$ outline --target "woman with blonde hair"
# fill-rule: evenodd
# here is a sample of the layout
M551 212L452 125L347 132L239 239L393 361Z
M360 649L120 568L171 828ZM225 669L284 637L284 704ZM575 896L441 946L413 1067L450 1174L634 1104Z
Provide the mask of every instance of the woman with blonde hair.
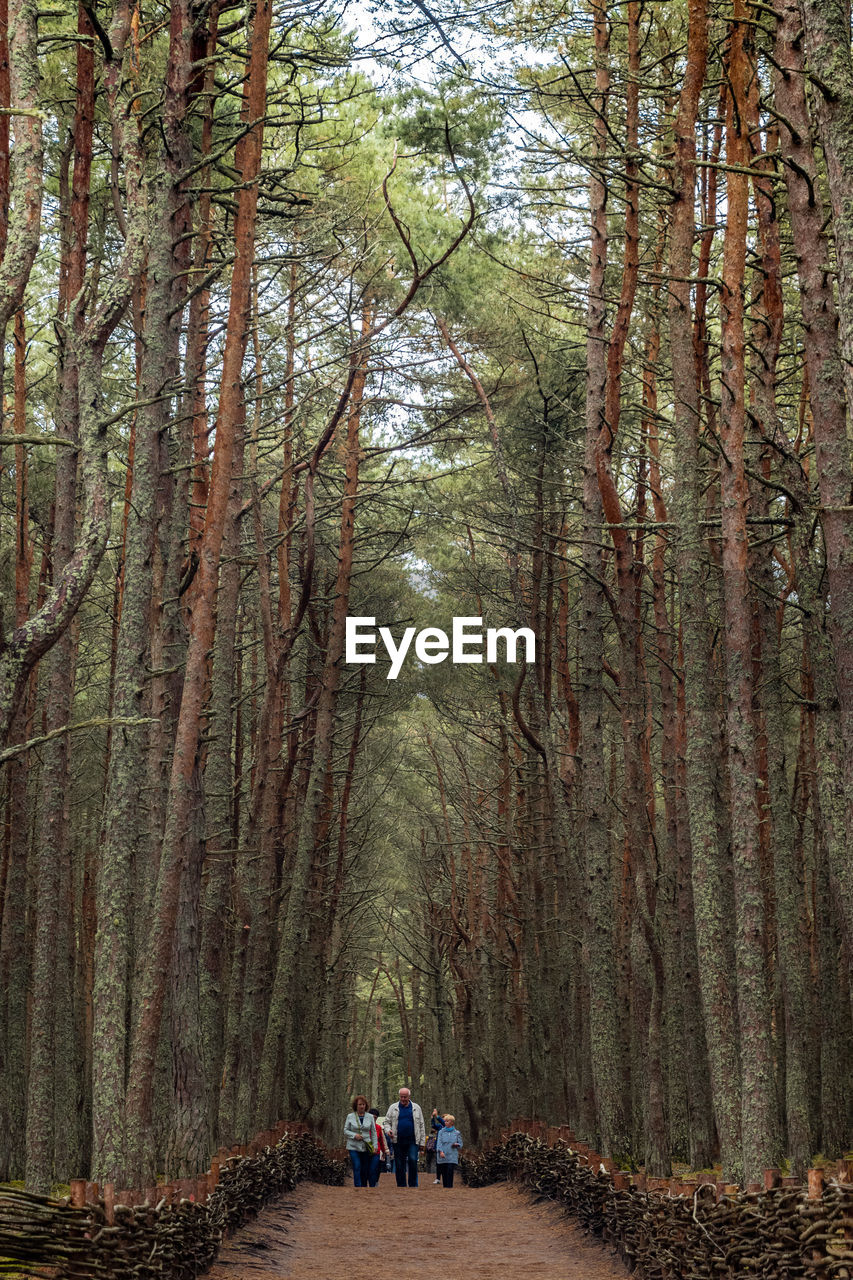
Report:
M437 1170L444 1188L452 1188L455 1170L459 1162L459 1152L463 1145L461 1133L455 1126L455 1118L452 1114L448 1113L443 1116L444 1126L437 1134L436 1145Z

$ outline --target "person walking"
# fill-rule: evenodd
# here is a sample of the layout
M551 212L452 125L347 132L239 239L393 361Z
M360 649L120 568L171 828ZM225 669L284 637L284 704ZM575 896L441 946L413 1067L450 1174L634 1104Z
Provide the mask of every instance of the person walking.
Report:
M377 1146L377 1135L374 1117L367 1110L368 1105L367 1100L363 1095L357 1095L352 1101L352 1110L348 1115L345 1122L344 1131L346 1146L352 1166L354 1188L367 1187L369 1183L371 1161Z
M452 1188L455 1171L459 1161L459 1153L463 1144L461 1134L455 1126L455 1117L449 1113L443 1117L444 1126L438 1133L436 1143L437 1167L444 1188Z
M425 1145L426 1135L424 1118L420 1106L411 1100L411 1091L406 1087L400 1087L399 1092L399 1101L391 1104L386 1115L385 1128L394 1146L395 1176L398 1188L407 1186L412 1187L418 1187L418 1151Z
M437 1175L436 1162L436 1143L437 1135L443 1126L443 1116L438 1108L433 1108L430 1120L430 1132L426 1140L425 1157L425 1172L434 1174L434 1185L438 1185L441 1181Z
M390 1163L391 1154L389 1142L383 1128L379 1122L379 1112L377 1108L369 1108L369 1114L373 1116L376 1129L377 1141L376 1148L370 1159L369 1186L374 1187L378 1185L379 1178L383 1168Z

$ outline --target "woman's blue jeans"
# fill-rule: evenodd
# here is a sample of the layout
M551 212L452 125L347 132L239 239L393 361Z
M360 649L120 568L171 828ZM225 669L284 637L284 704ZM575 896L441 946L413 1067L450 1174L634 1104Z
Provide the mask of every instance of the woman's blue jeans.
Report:
M350 1149L349 1154L352 1167L354 1187L367 1187L369 1183L370 1167L372 1156L368 1151L359 1151Z

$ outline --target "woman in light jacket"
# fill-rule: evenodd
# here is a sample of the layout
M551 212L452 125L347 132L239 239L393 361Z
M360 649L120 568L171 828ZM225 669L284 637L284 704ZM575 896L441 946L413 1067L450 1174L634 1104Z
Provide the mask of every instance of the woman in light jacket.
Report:
M444 1187L449 1188L453 1186L454 1173L459 1161L459 1153L463 1144L461 1134L455 1126L455 1117L449 1113L444 1116L444 1127L438 1132L436 1143L437 1169Z
M377 1147L377 1135L374 1117L367 1110L367 1099L362 1095L357 1095L352 1102L352 1110L346 1118L344 1129L346 1144L352 1166L354 1187L367 1187L369 1183L370 1167L373 1154Z

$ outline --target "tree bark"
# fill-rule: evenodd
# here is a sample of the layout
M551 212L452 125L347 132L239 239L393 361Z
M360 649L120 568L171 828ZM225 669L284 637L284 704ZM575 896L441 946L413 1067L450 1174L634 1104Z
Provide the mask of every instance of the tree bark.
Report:
M718 838L713 775L708 763L716 756L713 696L710 679L711 647L705 581L704 537L700 520L703 504L699 455L700 397L692 346L690 288L695 221L696 155L695 131L708 57L708 15L705 0L690 0L687 69L679 101L675 125L674 198L670 244L669 330L673 385L676 484L673 506L677 529L677 567L683 641L686 730L686 774L694 906L704 1018L710 1060L714 1105L725 1176L737 1178L742 1169L738 1038L725 906L725 868Z
M810 1048L812 1018L802 868L799 864L789 794L785 744L786 723L773 565L769 548L753 551L751 558L763 681L756 694L764 719L769 796L770 844L775 902L776 941L784 1014L786 1148L793 1167L803 1179L813 1151L810 1114L810 1081L818 1064ZM763 447L753 447L753 469L757 475L771 470L771 449L780 436L776 399L777 366L784 324L780 231L776 215L773 185L769 173L767 178L753 178L759 237L762 253L762 276L756 287L760 297L755 302L752 344L757 362L751 380L759 435ZM752 84L749 99L753 154L759 149L758 82ZM763 517L769 516L768 489L757 484L751 509ZM752 167L765 163L752 154ZM768 131L768 151L775 149ZM777 31L777 50L784 55Z
M838 711L846 765L845 782L849 822L852 791L850 754L853 741L853 526L850 507L853 481L846 409L853 404L849 376L841 355L849 362L850 333L839 347L839 311L835 304L819 176L811 141L811 127L805 92L801 26L803 22L810 62L829 88L837 81L824 79L828 73L840 75L850 58L843 45L834 46L835 23L841 12L836 4L799 6L786 0L777 7L778 21L774 55L779 67L774 83L787 198L797 264L810 402L813 417L820 510L830 591L829 630L834 661ZM841 900L850 961L853 965L853 868L845 850L832 840L827 848L833 871L843 889ZM818 119L824 146L832 147L843 139L843 104L828 101L819 87L815 91L820 104ZM836 156L831 180L833 213L837 216L843 188L841 172L850 158ZM843 292L839 276L841 316L849 315L852 294ZM849 288L851 263L848 255L844 278ZM836 242L840 271L843 257ZM846 98L848 112L853 98Z
M151 930L136 1023L133 1031L126 1108L129 1172L144 1182L152 1172L149 1145L154 1069L173 952L177 914L182 891L191 895L193 888L187 881L190 816L195 800L193 781L200 742L203 706L207 687L207 658L215 635L215 606L221 547L226 517L235 440L244 425L240 381L248 333L254 243L266 97L271 7L269 0L260 0L254 15L248 73L244 91L249 128L238 145L237 168L241 175L234 232L236 255L232 276L227 333L223 358L215 448L204 534L200 545L198 575L190 626L190 637L169 788L165 829L154 901Z
M735 944L738 1011L742 1048L742 1135L745 1182L762 1182L763 1170L777 1163L778 1149L773 1058L764 945L765 928L758 813L755 786L756 743L753 706L751 617L748 560L747 510L749 498L744 455L746 419L744 305L749 179L744 170L749 163L747 81L750 70L746 46L745 6L736 0L728 60L729 92L726 109L727 215L723 255L721 306L722 351L720 432L723 455L721 462L722 553L725 618L727 702L726 718L732 825L736 926Z
M605 646L601 618L603 567L601 547L603 515L597 470L600 438L606 430L607 363L605 281L608 242L607 219L607 190L597 166L590 174L590 210L592 230L587 315L586 368L586 444L583 487L584 548L583 555L584 578L581 590L580 662L577 694L581 732L583 826L588 902L587 970L590 984L590 1028L592 1052L598 1066L595 1076L597 1123L603 1154L613 1158L624 1157L630 1145L622 1099L623 1075L618 1033L619 1015L614 958L613 885L607 825L603 729L602 655ZM597 113L593 131L595 161L603 165L607 144L606 110L610 86L608 17L603 5L593 4Z

